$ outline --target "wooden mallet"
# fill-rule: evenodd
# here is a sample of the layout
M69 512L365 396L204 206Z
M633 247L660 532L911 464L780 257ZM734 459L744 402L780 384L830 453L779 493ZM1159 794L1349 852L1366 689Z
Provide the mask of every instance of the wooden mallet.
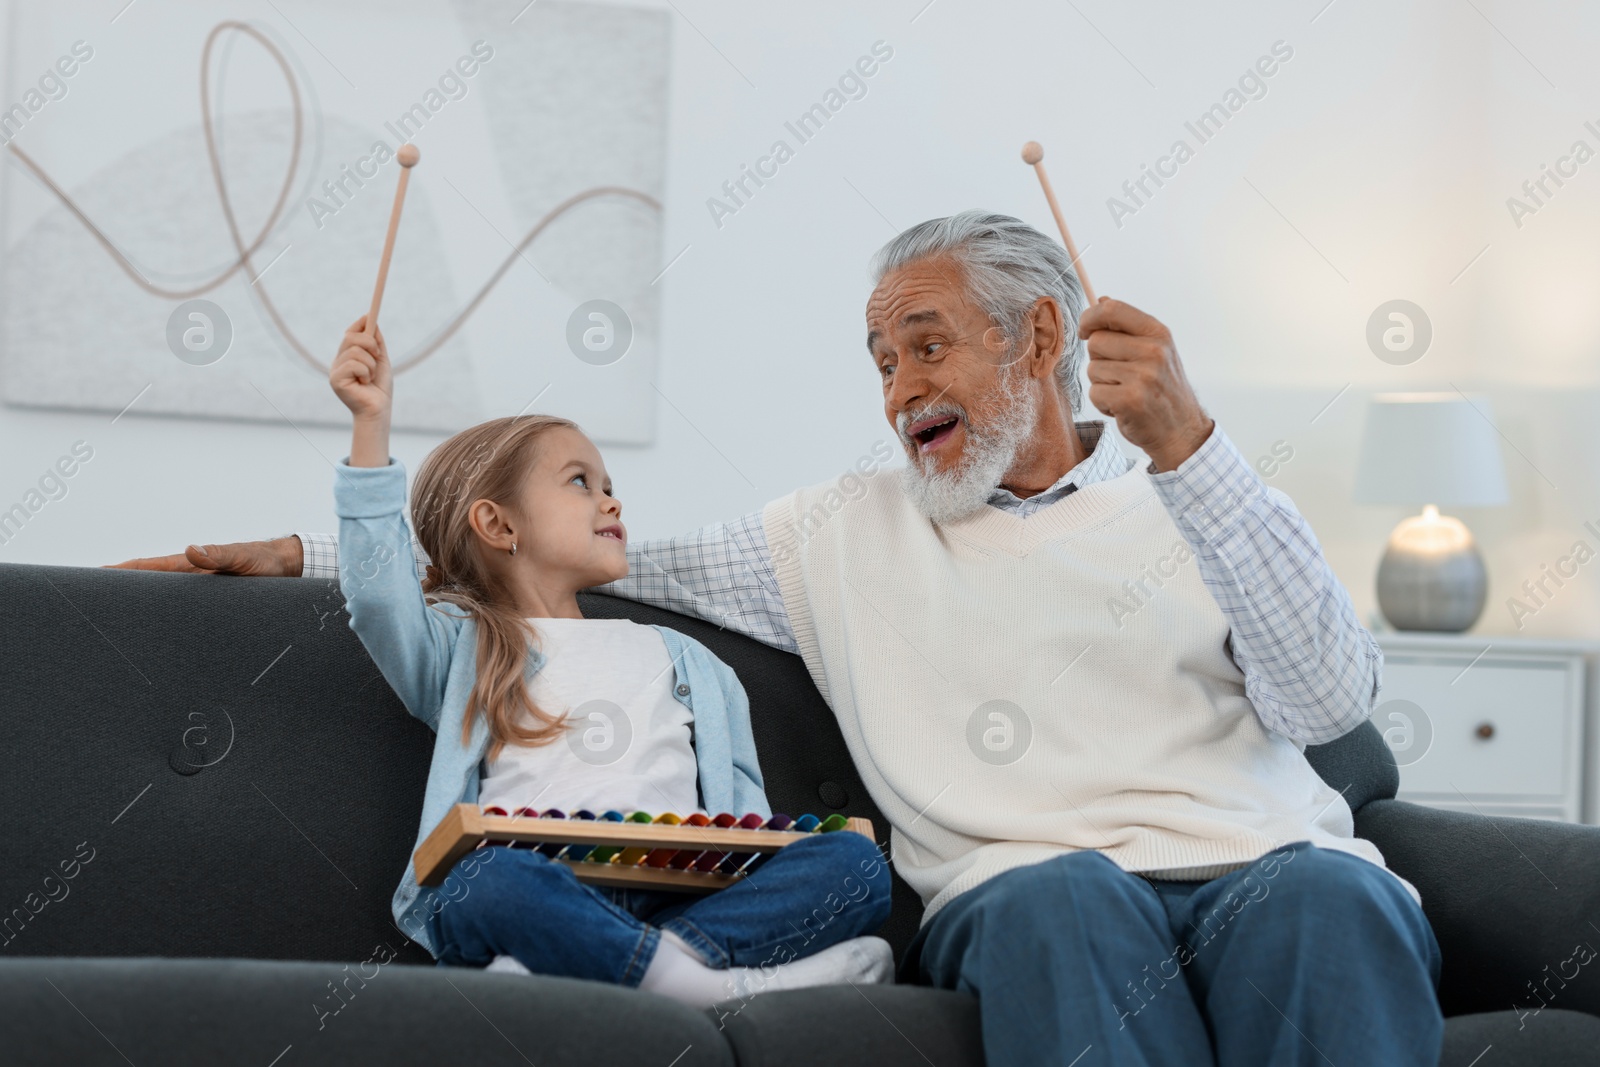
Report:
M401 169L369 313L367 317L365 332L369 335L375 335L378 315L384 291L411 170L420 160L420 151L415 145L408 143L400 146L395 157Z
M1097 299L1087 274L1079 259L1079 255L1042 163L1043 149L1039 142L1029 141L1022 147L1022 160L1034 168L1072 263L1076 271L1089 306L1093 307Z

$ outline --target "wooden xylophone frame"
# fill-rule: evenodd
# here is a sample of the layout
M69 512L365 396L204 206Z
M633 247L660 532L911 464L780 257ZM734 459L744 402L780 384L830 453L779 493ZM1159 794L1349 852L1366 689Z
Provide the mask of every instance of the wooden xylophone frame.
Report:
M795 842L816 836L815 832L805 832L593 820L542 819L523 816L486 814L471 802L456 804L416 850L412 861L419 885L439 886L459 860L484 844L571 844L665 848L745 854L772 854ZM704 894L725 888L749 876L743 871L728 873L601 862L575 861L557 858L584 883L611 887L664 889ZM870 819L851 817L842 831L859 833L875 841Z

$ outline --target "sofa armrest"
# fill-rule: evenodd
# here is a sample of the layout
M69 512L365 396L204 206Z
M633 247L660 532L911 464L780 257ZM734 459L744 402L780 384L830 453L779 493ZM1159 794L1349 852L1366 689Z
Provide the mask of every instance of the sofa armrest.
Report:
M1443 966L1439 997L1445 1015L1512 1009L1531 1010L1546 1005L1600 1015L1600 827L1524 818L1488 816L1435 809L1397 800L1377 800L1363 806L1355 816L1355 833L1378 846L1388 866L1416 886L1442 952Z

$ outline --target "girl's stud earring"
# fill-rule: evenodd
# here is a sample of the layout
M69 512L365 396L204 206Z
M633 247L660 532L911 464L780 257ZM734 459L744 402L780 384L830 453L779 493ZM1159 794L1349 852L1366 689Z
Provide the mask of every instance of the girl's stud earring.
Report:
M517 549L516 543L512 542L510 549L510 555L515 556Z

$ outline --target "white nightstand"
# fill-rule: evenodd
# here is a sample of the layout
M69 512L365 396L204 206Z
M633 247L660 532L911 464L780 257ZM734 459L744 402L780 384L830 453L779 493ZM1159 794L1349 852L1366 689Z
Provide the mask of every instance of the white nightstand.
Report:
M1372 718L1401 763L1399 798L1439 808L1590 823L1600 822L1595 768L1600 767L1600 725L1595 711L1600 643L1386 631L1374 634L1385 653L1383 683Z

